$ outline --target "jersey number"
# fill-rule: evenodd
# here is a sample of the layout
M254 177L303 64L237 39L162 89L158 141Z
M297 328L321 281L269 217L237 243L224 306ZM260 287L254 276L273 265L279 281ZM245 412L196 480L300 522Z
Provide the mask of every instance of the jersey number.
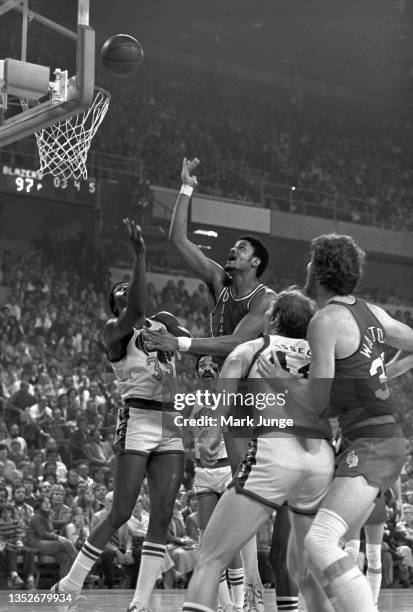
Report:
M152 378L159 382L165 377L168 378L173 378L174 374L173 367L170 363L163 364L163 369L161 366L159 361L157 357L152 356L147 358L147 366L153 365L154 373L152 374Z
M384 400L389 399L390 393L386 380L387 382L384 365L384 352L381 355L373 360L371 364L369 372L372 377L378 377L379 382L380 386L374 390L374 395L379 399Z
M293 367L288 364L288 355L281 351L276 351L277 358L280 364L283 369L296 375L300 375L304 378L308 378L310 366L310 364L307 364L301 367L297 370ZM272 356L269 361L273 362Z

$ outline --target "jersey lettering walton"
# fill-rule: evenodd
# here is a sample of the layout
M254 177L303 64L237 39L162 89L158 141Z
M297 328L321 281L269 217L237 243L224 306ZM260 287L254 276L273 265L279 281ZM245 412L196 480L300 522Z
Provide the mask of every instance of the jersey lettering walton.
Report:
M353 316L359 328L361 339L357 350L351 355L345 358L335 360L335 375L332 388L330 411L331 416L337 416L344 435L350 431L352 427L368 419L371 425L380 424L384 415L393 415L393 404L387 382L384 360L384 331L379 321L368 307L364 300L357 298L353 305L335 301L329 302L347 308Z
M235 298L232 293L232 289L229 285L223 288L219 296L216 304L210 315L210 320L211 334L213 337L227 335L231 335L234 331L238 324L249 311L252 300L260 293L264 293L270 290L266 286L260 284L246 296L239 298Z
M169 353L162 351L148 352L145 348L142 335L143 329L133 329L132 333L124 339L127 343L124 356L119 360L110 362L118 380L118 388L123 400L130 398L141 398L157 402L170 401L170 394L175 391L174 382L176 378L175 357ZM155 331L166 330L165 325L157 321L147 320L146 324L148 328Z

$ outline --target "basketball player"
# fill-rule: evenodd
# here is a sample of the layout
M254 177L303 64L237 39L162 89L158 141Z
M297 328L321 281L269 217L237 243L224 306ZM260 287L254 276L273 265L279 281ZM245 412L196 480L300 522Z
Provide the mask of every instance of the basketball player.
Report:
M302 544L311 519L331 482L334 468L334 453L328 441L331 434L328 420L305 412L292 411L296 418L290 428L283 427L291 410L283 393L277 393L277 402L267 394L270 390L266 381L261 379L257 369L257 360L261 354L278 361L296 377L305 376L309 369L310 351L305 337L308 324L315 311L313 302L297 291L282 291L274 306L273 334L239 345L226 359L217 386L217 392L233 393L237 391L237 382L240 377L248 378L255 392L256 402L262 396L263 409L255 411L256 426L254 438L237 474L219 502L207 527L183 609L188 612L212 612L220 573L232 556L258 529L274 509L278 509L288 500L290 506L297 514L296 522L300 528L296 530L297 545ZM323 592L306 568L301 555L295 553L295 562L301 570L295 576L302 592L308 594L308 585L312 583L311 594L307 599L309 612L331 612L332 608ZM219 440L220 428L218 423L217 432L204 440L200 450L206 464L215 462L215 448ZM226 402L221 404L216 418L229 417Z
M231 249L224 267L207 257L202 250L190 241L187 236L188 208L193 190L197 185L197 177L191 175L200 162L197 158L190 160L184 157L181 174L182 187L173 212L169 237L190 270L205 282L213 309L210 316L212 338L176 338L169 334L161 335L155 332L144 333L146 341L152 349L189 351L200 354L227 355L239 344L256 338L262 334L265 313L276 294L258 280L264 272L268 264L269 254L264 244L254 236L241 236ZM244 569L246 608L247 612L258 602L262 611L262 586L258 570L256 543L255 537L241 552ZM248 439L225 435L225 441L233 475L248 449ZM277 588L282 594L284 603L289 601L290 595L292 603L297 601L297 591L290 581L286 584L282 584L281 580L285 575L284 570L279 576L279 568L284 564L279 554L275 570ZM283 535L288 541L288 525L285 519ZM285 509L280 510L280 519Z
M363 524L372 510L375 498L380 495L396 480L404 463L406 451L404 438L393 414L393 405L386 379L385 365L383 361L385 344L409 352L413 352L413 330L405 324L395 320L381 308L352 296L362 275L365 255L350 236L330 234L320 236L312 241L311 258L307 273L306 292L317 301L320 308L309 325L308 338L312 354L309 381L294 381L277 363L273 366L263 359L263 374L271 366L270 376L287 376L283 382L296 401L318 414L329 406L331 416L337 416L344 436L350 443L340 451L334 480L308 533L305 544L311 570L328 593L334 598L336 607L344 611L374 612L376 608L368 582L339 544L350 527Z
M205 427L195 426L190 429L195 442L195 454L196 462L194 486L198 501L199 526L202 533L204 532L207 524L221 496L231 481L232 475L223 437L220 442L216 454L216 463L210 467L205 467L201 465L199 447L202 437L205 432ZM231 598L228 589L225 568L220 578L218 593L218 612L242 612L244 596L243 585L243 569L240 557L238 553L229 565L228 572L228 577L231 590ZM215 383L219 373L219 363L210 355L198 356L196 367L196 376L198 383L197 388L211 392L215 391ZM214 412L207 405L196 405L191 414L192 419L204 416L214 417Z
M143 545L141 564L134 596L128 612L148 612L149 599L160 570L165 552L168 526L172 517L174 503L183 477L184 456L181 433L174 422L169 401L174 390L175 366L174 355L161 352L149 352L145 346L142 332L143 328L151 328L183 336L188 332L178 326L176 319L169 313L161 312L148 319L145 315L146 299L145 247L140 228L132 220L124 219L135 253L135 259L131 283L118 283L112 288L109 299L113 317L105 324L104 337L108 356L118 380L119 388L124 405L119 410L115 442L116 448L114 494L111 512L91 533L78 555L68 575L53 587L55 591L79 593L86 577L112 535L130 518L145 475L147 476L150 496L150 517L146 540Z

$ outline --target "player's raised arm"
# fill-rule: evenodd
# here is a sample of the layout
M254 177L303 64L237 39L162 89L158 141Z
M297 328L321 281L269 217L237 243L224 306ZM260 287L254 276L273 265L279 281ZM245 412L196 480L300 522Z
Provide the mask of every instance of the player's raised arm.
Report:
M130 283L119 283L112 289L110 298L111 306L114 317L107 322L104 332L104 340L108 348L113 345L126 335L131 332L133 327L140 327L144 321L146 306L146 276L145 245L140 226L136 225L134 221L126 218L123 221L127 229L133 249L135 253L135 258L132 275L132 279Z
M271 303L275 298L275 294L269 290L262 295L257 296L252 302L250 309L237 326L232 334L222 336L206 338L177 338L169 334L161 334L156 331L145 330L145 341L151 350L184 351L189 351L193 353L202 354L206 353L219 355L227 355L236 347L240 344L256 338L263 333L264 319L265 314Z
M368 306L379 321L383 327L385 336L384 340L386 344L394 348L403 350L410 353L413 352L413 329L404 323L397 320L392 317L380 307L369 303Z
M397 359L393 359L386 364L386 375L388 380L391 380L400 376L404 374L408 371L413 368L413 352L403 357Z
M191 161L184 157L183 161L181 177L182 181L182 187L177 199L174 209L172 217L169 235L169 239L177 249L181 255L186 265L194 274L205 282L215 298L217 298L221 289L225 275L224 269L204 254L201 249L189 240L187 236L188 214L188 209L193 189L197 186L197 177L191 174L199 164L199 159L195 158Z

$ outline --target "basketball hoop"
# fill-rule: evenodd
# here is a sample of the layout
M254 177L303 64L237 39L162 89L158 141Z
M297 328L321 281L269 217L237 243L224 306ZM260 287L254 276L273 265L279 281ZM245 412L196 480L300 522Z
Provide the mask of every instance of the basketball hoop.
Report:
M76 179L87 178L87 171L86 167L87 157L91 142L108 109L111 96L107 90L96 87L94 100L88 109L63 121L55 123L49 127L38 130L35 134L39 152L40 164L40 169L43 174L50 174L67 179L71 177ZM21 105L26 111L34 101L30 101L26 98L21 98Z

